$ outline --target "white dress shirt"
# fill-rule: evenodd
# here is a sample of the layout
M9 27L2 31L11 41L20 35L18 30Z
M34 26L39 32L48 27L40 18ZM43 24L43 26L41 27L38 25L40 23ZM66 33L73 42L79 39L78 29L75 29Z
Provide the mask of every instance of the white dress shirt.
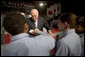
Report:
M37 21L35 22L34 23L37 30L38 27L38 21Z

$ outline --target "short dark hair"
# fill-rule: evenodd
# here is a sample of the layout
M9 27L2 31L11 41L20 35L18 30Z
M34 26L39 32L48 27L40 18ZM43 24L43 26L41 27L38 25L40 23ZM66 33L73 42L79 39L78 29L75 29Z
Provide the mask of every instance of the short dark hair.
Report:
M81 34L79 33L84 33L84 18L79 17L77 20L77 23L75 29L76 33Z
M84 18L80 17L79 16L78 24L76 25L80 25L84 27Z
M68 23L70 27L69 26L70 29L75 28L77 16L75 14L71 13L64 13L60 15L58 19L63 22L67 22Z
M16 12L12 12L14 11L7 13L5 17L4 16L3 25L7 32L8 32L12 35L16 35L20 33L23 33L24 31L24 24L27 23L27 22L24 16L23 17L20 13Z

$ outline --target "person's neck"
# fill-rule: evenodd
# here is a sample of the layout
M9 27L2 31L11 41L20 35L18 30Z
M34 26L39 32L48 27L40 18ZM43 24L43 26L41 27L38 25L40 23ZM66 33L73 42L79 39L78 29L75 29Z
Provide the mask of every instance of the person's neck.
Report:
M29 31L26 30L25 29L23 33L27 33Z
M69 30L68 26L63 32L67 32Z

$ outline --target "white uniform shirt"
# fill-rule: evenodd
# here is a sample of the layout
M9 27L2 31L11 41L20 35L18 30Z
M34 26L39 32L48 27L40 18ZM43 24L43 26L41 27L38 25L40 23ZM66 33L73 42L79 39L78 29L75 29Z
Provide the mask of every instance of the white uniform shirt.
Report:
M66 33L64 37L58 40L57 45L57 47L55 55L58 56L80 56L81 54L81 44L79 36L76 34L74 29L71 29L66 32L64 33Z
M1 50L1 56L49 56L50 50L54 48L55 44L55 42L54 38L51 37L51 36L44 33L40 31L38 32L42 35L37 36L33 38L30 38L30 36L28 34L24 33L16 35L11 38L11 43L6 45L4 46L6 47L2 47Z

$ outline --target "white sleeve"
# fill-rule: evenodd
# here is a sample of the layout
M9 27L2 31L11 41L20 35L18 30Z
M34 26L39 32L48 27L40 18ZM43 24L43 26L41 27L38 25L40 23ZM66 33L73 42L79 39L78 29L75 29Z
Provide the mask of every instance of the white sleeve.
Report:
M39 30L38 33L38 34L45 35L49 35L47 34L46 33Z
M55 46L55 39L49 35L47 35L47 46L48 46L50 50L54 48Z
M37 32L41 34L41 35L35 37L34 39L37 39L43 43L46 47L46 48L50 50L54 48L55 46L55 39L51 36L50 35L45 33L41 31Z

